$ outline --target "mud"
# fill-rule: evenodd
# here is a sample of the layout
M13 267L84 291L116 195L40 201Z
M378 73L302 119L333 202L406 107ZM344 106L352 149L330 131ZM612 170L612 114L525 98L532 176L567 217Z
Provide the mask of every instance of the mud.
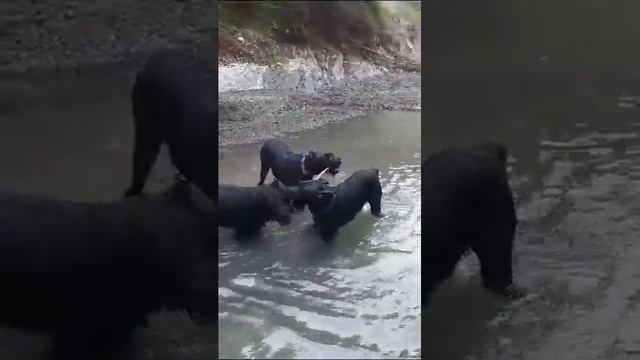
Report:
M360 80L346 81L338 86L320 89L315 92L309 93L293 90L256 90L223 92L219 94L219 129L218 133L220 146L257 142L272 137L287 133L313 129L329 124L341 122L364 114L369 111L398 110L419 111L421 107L421 73L400 72L402 73L389 73Z
M217 31L217 8L214 3L206 0L177 1L173 0L143 1L130 1L122 0L108 1L102 0L74 1L35 0L15 2L3 2L0 17L0 74L54 70L114 63L142 57L161 48L214 42Z
M317 44L298 45L265 42L265 34L238 28L227 31L225 14L222 10L219 40L219 146L252 143L294 132L314 129L364 115L369 112L389 110L421 111L421 75L420 70L421 26L418 18L408 19L407 11L419 14L420 2L407 2L382 3L388 14L382 43L374 49L355 44L333 47L324 47Z

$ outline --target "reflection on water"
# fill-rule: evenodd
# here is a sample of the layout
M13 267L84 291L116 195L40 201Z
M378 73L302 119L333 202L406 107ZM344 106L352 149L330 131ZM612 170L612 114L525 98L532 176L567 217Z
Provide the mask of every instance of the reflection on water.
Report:
M522 72L508 80L495 74L474 74L461 80L474 84L495 82L495 89L467 97L457 94L468 102L466 108L452 107L447 97L457 91L470 95L457 84L438 83L442 101L434 104L433 121L425 124L424 150L426 155L448 145L495 139L505 142L511 150L509 170L516 197L519 224L514 254L515 280L529 290L529 296L513 303L508 303L481 290L477 260L472 255L461 262L454 277L441 288L424 312L423 356L434 359L636 359L640 350L640 295L640 228L637 217L640 212L640 135L638 131L639 113L629 94L637 94L638 76L628 76L626 83L596 78L588 82L557 84L562 74L549 71L535 80L532 74Z
M219 324L220 358L255 357L282 358L371 358L420 356L420 113L387 112L289 137L288 141L294 150L301 152L308 150L330 151L343 158L343 169L332 182L339 183L357 169L379 167L383 190L382 209L387 216L379 220L370 215L368 206L350 223L342 228L332 244L326 244L311 229L312 221L308 211L296 215L292 224L286 227L270 224L264 230L258 242L250 244L237 243L228 229L219 230ZM259 171L259 145L220 149L219 165L220 182L251 186L257 184Z
M514 346L524 339L535 340L535 349L525 352L525 358L544 359L563 352L563 359L606 358L620 358L614 354L631 354L639 349L640 343L636 329L640 323L640 315L637 311L637 296L640 291L639 245L636 240L640 228L634 218L640 211L637 201L640 191L638 185L640 162L635 150L640 144L640 139L635 132L601 131L580 125L576 127L576 135L566 140L540 141L541 165L547 171L534 175L538 179L535 185L531 175L521 178L519 215L523 221L518 254L519 279L541 297L516 309L508 309L496 327L499 333L506 334L501 340ZM502 346L495 346L490 350L507 358L513 354Z

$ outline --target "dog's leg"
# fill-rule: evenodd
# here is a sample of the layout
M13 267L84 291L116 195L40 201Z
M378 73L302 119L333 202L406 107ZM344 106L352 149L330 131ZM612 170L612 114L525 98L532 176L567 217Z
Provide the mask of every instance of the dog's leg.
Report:
M317 228L322 239L327 242L332 240L336 237L338 230L338 229L334 227L324 226L318 226Z
M269 160L266 155L261 151L260 155L261 161L261 165L259 182L258 185L263 185L267 175L270 169Z
M292 201L292 206L294 209L299 211L304 210L306 204L305 203L303 200L299 200L297 199Z
M379 217L383 217L383 214L381 212L381 200L382 192L381 187L378 183L376 188L370 196L368 202L370 206L371 212L374 216Z
M127 197L136 196L142 192L147 178L151 169L157 158L163 140L159 129L152 127L152 119L148 110L145 110L143 105L139 103L140 99L133 98L133 110L135 122L135 133L133 159L133 175L131 185L124 195Z
M127 197L136 196L142 192L147 178L159 152L162 141L156 134L147 134L139 129L136 130L135 147L133 157L133 176L131 185L124 195Z

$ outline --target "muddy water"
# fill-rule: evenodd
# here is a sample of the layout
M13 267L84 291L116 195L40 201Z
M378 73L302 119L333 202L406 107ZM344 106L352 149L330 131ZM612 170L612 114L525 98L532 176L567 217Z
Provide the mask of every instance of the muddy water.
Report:
M640 83L638 76L628 73L598 74L597 78L576 80L563 68L557 72L543 72L533 75L519 69L510 78L494 73L468 73L436 84L440 94L430 94L432 121L424 124L424 155L448 145L494 139L507 143L511 150L510 173L517 200L517 209L520 219L515 248L515 280L530 292L525 299L509 304L486 293L479 285L477 261L472 256L461 263L455 276L438 291L432 304L424 309L423 356L432 359L636 359L640 351L640 231L638 219L640 211L640 113L634 102ZM486 92L477 91L481 84L493 84Z
M0 188L14 191L51 196L80 201L114 201L121 197L130 179L132 131L132 122L129 97L134 69L102 69L96 73L67 73L59 75L14 79L0 82ZM151 328L138 330L133 339L133 359L170 359L192 355L215 356L215 329L197 327L183 314L171 312L151 316ZM40 359L49 351L50 339L37 334L0 327L0 359ZM165 154L161 155L153 171L148 191L159 191L165 188L174 173Z
M297 151L312 149L334 152L343 158L343 172L330 181L339 183L356 169L375 167L379 169L383 189L382 210L387 216L379 220L370 215L368 206L349 224L341 229L333 244L326 244L311 230L312 220L308 211L296 215L291 225L284 227L273 224L266 227L258 241L250 244L237 243L228 229L219 229L219 337L220 357L227 358L374 358L419 355L421 318L420 303L420 112L381 112L350 121L287 137L286 141ZM219 165L220 183L252 186L257 184L259 172L259 145L220 148Z
M640 94L640 52L637 44L639 1L625 0L611 3L574 0L522 2L498 0L482 3L464 0L465 6L436 0L425 33L436 35L426 43L430 70L423 88L425 115L423 146L425 154L454 143L471 143L489 138L506 142L512 150L512 176L521 220L515 244L515 280L529 290L530 298L508 305L478 289L477 265L472 257L460 265L457 276L443 288L424 313L423 354L430 359L517 359L536 360L559 359L637 359L640 355L640 231L638 224L640 146L640 113L633 99Z

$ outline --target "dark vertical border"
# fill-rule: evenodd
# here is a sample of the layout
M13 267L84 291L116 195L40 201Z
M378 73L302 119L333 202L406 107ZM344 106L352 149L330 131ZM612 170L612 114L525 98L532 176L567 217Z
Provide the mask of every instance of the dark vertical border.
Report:
M426 153L425 151L426 147L425 141L427 138L427 130L426 125L429 120L428 113L428 100L426 100L427 93L425 90L429 85L428 80L429 66L428 55L429 51L428 46L430 42L432 31L432 25L430 21L432 17L435 1L422 1L421 18L421 83L421 162L424 162ZM424 288L425 289L423 272L424 266L421 266L421 303L423 309L426 305ZM424 348L428 340L424 338L425 331L424 318L421 317L421 352L424 352ZM424 246L421 246L421 259L425 259L424 252ZM421 221L421 233L424 234L424 221ZM422 203L424 203L424 195L421 190Z

